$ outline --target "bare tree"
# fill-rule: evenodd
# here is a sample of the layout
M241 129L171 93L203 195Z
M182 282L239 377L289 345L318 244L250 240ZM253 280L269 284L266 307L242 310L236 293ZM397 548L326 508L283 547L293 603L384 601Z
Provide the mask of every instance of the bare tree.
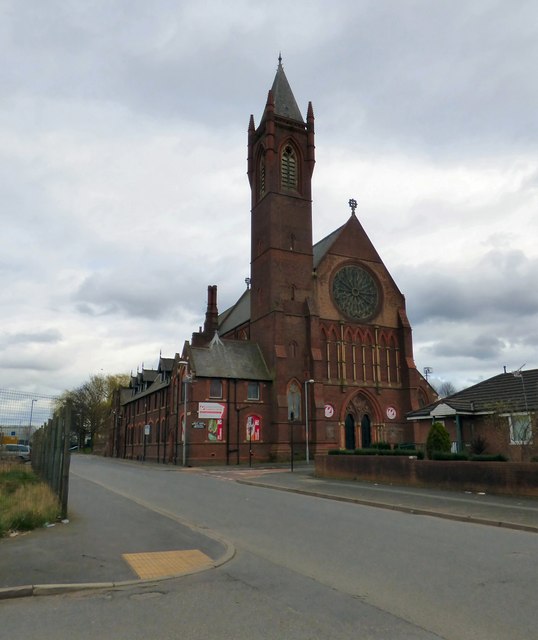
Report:
M74 389L66 391L60 398L58 403L61 407L68 403L72 406L73 426L73 434L77 438L78 448L84 448L87 444L92 448L98 435L103 431L110 413L113 394L114 390L123 386L127 386L129 378L126 374L104 375L92 375L85 383Z
M444 381L439 385L435 387L435 389L441 399L442 398L447 397L457 392L457 390L455 386L452 382L448 381Z

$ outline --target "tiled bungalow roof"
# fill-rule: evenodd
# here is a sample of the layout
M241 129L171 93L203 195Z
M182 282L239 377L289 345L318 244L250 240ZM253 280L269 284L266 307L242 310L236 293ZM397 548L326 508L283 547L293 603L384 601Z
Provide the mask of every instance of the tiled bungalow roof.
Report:
M469 415L494 412L500 410L504 407L508 410L516 412L534 411L538 410L538 369L500 374L435 402L420 409L407 414L408 420L424 419L446 415L465 414Z

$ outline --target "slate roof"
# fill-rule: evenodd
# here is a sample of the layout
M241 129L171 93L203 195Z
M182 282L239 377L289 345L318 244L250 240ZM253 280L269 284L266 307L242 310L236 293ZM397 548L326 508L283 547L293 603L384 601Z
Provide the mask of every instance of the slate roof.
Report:
M127 394L120 396L120 403L124 405L154 393L169 386L170 382L168 379L164 379L162 375L154 371L150 370L153 373L157 373L157 374L153 379L146 389L143 389L139 391L137 387L128 389L130 393L128 397ZM143 370L147 372L148 370Z
M173 368L174 362L174 358L166 358L161 356L159 360L158 371L160 371L171 372Z
M313 264L314 268L318 268L317 267L332 245L335 242L346 223L332 232L324 238L316 243L313 247Z
M201 377L248 380L272 380L258 345L249 341L235 340L224 340L218 339L212 341L209 347L189 347L189 359L190 367L196 377Z
M250 319L250 289L246 289L234 305L220 314L218 319L219 333L224 334L241 325L248 322Z
M521 412L538 410L538 369L529 370L511 373L503 373L481 382L468 388L439 400L420 409L406 415L409 420L433 417L432 414L440 418L445 410L447 415L460 414L472 415L476 414L491 413L499 406L506 405L510 411Z
M292 91L284 71L280 57L279 63L271 91L275 102L275 114L303 123L304 121L295 99Z

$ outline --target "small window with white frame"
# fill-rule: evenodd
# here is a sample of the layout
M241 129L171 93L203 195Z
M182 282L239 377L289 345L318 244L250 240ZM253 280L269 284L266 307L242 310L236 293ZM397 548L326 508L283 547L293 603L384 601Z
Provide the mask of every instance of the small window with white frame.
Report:
M247 394L247 399L250 400L259 400L260 398L260 391L259 382L255 381L250 381L249 383L248 381Z
M522 413L518 414L512 414L508 416L508 418L510 429L510 444L515 445L527 445L532 443L532 424L530 414L526 413Z

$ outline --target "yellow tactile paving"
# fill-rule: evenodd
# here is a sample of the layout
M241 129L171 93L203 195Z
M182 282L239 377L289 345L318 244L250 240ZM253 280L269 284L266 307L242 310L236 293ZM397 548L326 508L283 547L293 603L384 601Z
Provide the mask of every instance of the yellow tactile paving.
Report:
M213 566L213 560L199 550L190 550L155 552L142 553L122 554L124 559L141 579L164 578Z

